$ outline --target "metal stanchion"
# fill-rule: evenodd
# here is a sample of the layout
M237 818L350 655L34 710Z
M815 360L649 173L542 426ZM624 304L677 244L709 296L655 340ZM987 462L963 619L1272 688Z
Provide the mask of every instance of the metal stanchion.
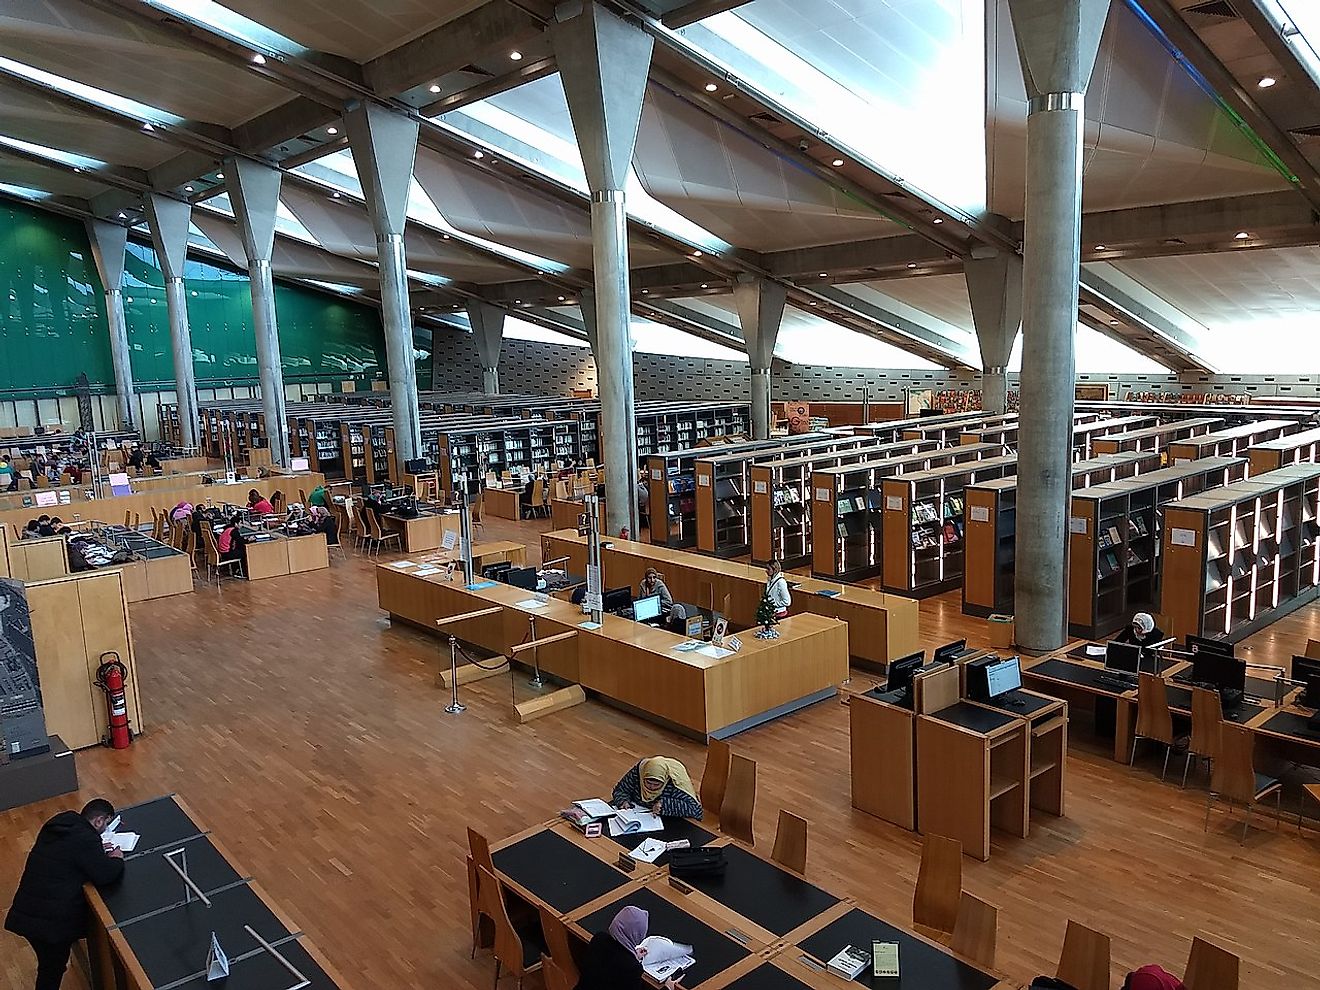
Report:
M539 648L532 648L532 655L534 670L534 675L528 684L532 687L538 689L542 688L544 684L539 667ZM535 615L529 615L529 641L535 643L536 639L535 620Z
M449 638L451 661L451 702L443 709L450 714L459 714L466 710L466 706L459 701L458 694L457 671L457 639L452 633Z

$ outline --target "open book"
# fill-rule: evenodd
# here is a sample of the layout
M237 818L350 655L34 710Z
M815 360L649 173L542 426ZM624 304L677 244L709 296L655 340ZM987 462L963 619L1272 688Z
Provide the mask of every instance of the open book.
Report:
M656 832L663 830L664 824L662 818L646 810L634 809L620 809L609 821L609 831L611 836Z
M643 940L638 947L639 953L645 972L654 979L661 982L673 977L675 973L695 965L695 960L692 955L692 946L676 943L664 936L652 935Z

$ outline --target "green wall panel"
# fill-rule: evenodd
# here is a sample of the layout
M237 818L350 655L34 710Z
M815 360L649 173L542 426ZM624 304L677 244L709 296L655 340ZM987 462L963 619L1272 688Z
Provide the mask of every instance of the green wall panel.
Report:
M0 390L42 390L70 387L82 371L93 385L114 388L103 293L82 223L21 204L0 200L0 376ZM298 286L277 282L275 290L284 371L287 382L383 378L386 348L377 310ZM247 276L223 265L189 258L185 270L196 379L199 385L250 384L258 380ZM129 242L123 288L134 379L141 387L173 386L174 372L163 277L151 247Z

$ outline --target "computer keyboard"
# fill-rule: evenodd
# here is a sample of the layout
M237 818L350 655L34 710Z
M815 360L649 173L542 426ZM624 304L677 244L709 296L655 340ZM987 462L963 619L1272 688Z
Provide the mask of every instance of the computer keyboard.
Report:
M1096 683L1104 686L1113 688L1124 691L1133 689L1137 686L1137 682L1135 678L1130 680L1115 674L1101 674L1096 677Z

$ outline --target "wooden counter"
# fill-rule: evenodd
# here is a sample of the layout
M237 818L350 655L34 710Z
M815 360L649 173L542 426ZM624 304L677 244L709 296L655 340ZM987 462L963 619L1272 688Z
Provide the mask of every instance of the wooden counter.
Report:
M728 614L733 623L751 627L765 586L764 568L669 548L615 539L602 552L603 579L605 588L626 586L636 589L647 566L654 566L661 572L675 600L722 611L725 597L729 599ZM855 663L863 667L885 667L891 657L901 657L920 649L917 637L918 609L916 601L851 585L839 585L789 573L792 590L791 616L808 613L848 622L849 652ZM542 560L569 556L568 571L584 575L586 571L586 538L569 529L542 534ZM839 592L831 597L820 592Z
M488 487L484 489L485 509L486 513L493 517L515 520L520 519L520 508L521 488L502 488Z
M129 603L133 603L192 592L194 588L191 563L186 553L179 553L164 557L144 559L97 569L98 571L117 570L121 573L126 597Z
M466 622L454 630L462 640L501 654L526 637L530 617L535 617L537 639L577 630L578 637L539 649L540 669L598 694L631 711L693 736L722 738L834 694L848 674L846 627L838 621L811 614L793 616L778 625L779 640L756 640L750 631L742 635L742 650L717 659L695 652L674 652L683 636L606 614L599 630L581 629L585 619L579 608L554 597L533 608L534 596L525 590L501 584L469 589L458 580L445 581L443 572L419 576L407 560L377 566L378 601L393 618L402 619L438 634L436 619L500 605L502 612Z
M26 582L41 581L69 574L66 540L62 535L29 539L12 539L9 544L9 567L13 577Z
M442 547L445 532L459 534L461 529L461 514L456 511L446 511L421 514L411 518L388 514L381 516L384 529L400 532L403 550L409 553L415 553Z
M324 534L316 533L311 535L288 537L280 536L273 540L247 543L245 548L247 577L248 581L259 580L317 569L327 568L329 564L326 538Z

